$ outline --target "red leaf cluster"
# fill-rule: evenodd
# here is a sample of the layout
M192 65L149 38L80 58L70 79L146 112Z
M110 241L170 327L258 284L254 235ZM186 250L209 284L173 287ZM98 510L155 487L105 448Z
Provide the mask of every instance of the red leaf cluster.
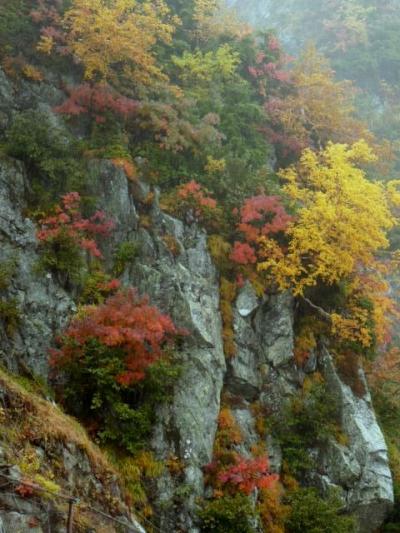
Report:
M264 43L254 43L258 50L253 61L246 66L251 79L257 85L259 94L265 99L270 98L276 91L281 92L282 88L286 89L292 85L292 77L291 72L286 66L294 59L283 53L282 49L278 40L275 36L269 35Z
M183 200L188 200L193 201L195 205L199 208L205 208L214 209L218 206L216 200L206 195L205 191L201 188L203 187L195 181L193 180L181 186L178 190L178 197Z
M258 67L250 66L248 70L252 77L257 78L266 77L285 83L290 83L290 72L282 70L279 65L273 62L269 62L263 64Z
M88 219L83 218L81 214L80 207L81 198L78 192L70 192L62 197L61 201L61 205L56 206L54 215L48 216L39 220L41 228L37 233L38 240L45 243L53 241L62 234L66 234L69 237L80 247L86 250L94 257L101 257L102 255L94 239L94 235L108 236L115 225L111 220L107 220L105 213L101 211L97 211L93 216Z
M213 462L205 468L211 473L217 470L217 474L216 478L220 485L225 488L230 489L234 492L237 490L248 495L252 493L255 489L272 488L279 479L278 474L271 474L269 470L269 462L267 456L257 457L258 458L247 459L239 455L235 455L235 464L223 467L218 463Z
M293 218L286 213L285 209L278 196L267 196L262 194L245 200L244 204L240 211L241 217L241 222L237 228L245 235L247 241L256 242L260 236L267 236L276 233L285 231Z
M79 316L73 320L61 339L62 345L59 350L52 350L51 364L61 367L71 361L81 357L84 353L86 343L91 340L95 340L103 346L122 350L124 357L125 371L115 377L118 383L127 386L144 379L146 369L162 357L165 346L173 341L177 335L184 333L177 329L169 316L162 314L158 308L150 305L147 297L140 297L135 289L129 289L118 293L108 298L104 304L94 307L87 307L83 317Z
M23 498L27 498L32 496L33 494L34 496L34 490L33 486L29 483L22 481L19 485L15 487L15 492L20 496Z
M244 243L236 241L234 244L233 249L230 256L233 261L238 264L243 265L254 264L257 262L257 258L254 247L250 246L248 243Z
M293 218L287 213L279 197L261 194L245 200L240 212L240 221L237 228L244 237L246 242L240 242L236 241L231 254L231 258L235 263L243 265L254 264L257 262L256 245L260 237L266 237L286 231Z
M137 101L118 94L106 84L101 84L91 85L86 83L81 85L67 89L69 97L63 104L53 109L59 113L75 116L88 113L93 115L96 122L101 123L105 122L104 113L111 112L126 120L135 114L139 105Z

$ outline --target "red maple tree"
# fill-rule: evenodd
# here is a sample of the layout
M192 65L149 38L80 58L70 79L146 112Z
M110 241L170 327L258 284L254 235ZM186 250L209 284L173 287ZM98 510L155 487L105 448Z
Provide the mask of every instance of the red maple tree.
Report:
M272 474L269 470L269 461L266 455L259 457L248 459L236 453L234 459L234 463L227 466L223 465L217 460L206 466L206 471L210 474L215 476L216 484L219 488L227 490L232 493L241 492L248 495L252 493L255 489L272 488L279 479L278 474Z
M125 369L114 378L121 385L129 386L144 379L146 369L162 357L164 348L173 342L177 336L185 333L176 328L171 318L160 311L157 307L150 305L148 297L140 297L136 289L131 288L125 291L120 291L115 295L108 298L104 304L97 306L89 306L78 316L73 320L59 341L61 345L60 349L51 351L51 364L60 368L84 357L85 351L91 341L95 341L101 345L112 350L119 350L123 357Z

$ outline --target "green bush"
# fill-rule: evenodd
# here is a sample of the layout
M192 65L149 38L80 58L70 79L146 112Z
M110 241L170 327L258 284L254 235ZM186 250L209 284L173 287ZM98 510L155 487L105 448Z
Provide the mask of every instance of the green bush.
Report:
M14 275L16 269L17 263L15 259L8 259L0 262L0 291L4 290L8 288Z
M38 272L42 273L46 271L50 272L55 275L58 280L63 286L67 286L80 284L83 280L86 267L83 251L75 241L75 240L66 233L62 233L46 242L42 243L40 258L37 267Z
M257 531L254 526L257 516L248 497L242 494L238 494L234 496L228 496L208 501L204 505L199 514L201 522L201 532L228 533L254 533Z
M147 369L145 379L131 388L120 384L114 377L124 370L124 357L115 349L105 346L93 339L87 342L85 350L81 357L71 361L65 369L66 384L62 394L67 409L94 429L101 442L111 444L122 450L134 453L145 447L155 423L155 407L169 400L173 386L179 374L179 368L172 357L159 360Z
M400 483L395 480L394 483L394 495L395 503L392 511L387 519L387 523L384 525L383 530L384 533L400 533Z
M314 462L308 450L321 446L331 437L338 434L338 408L336 399L328 392L325 384L319 381L311 382L310 387L305 387L300 396L294 398L273 423L274 429L279 439L282 448L283 458L290 472L293 476L302 478L314 467Z
M84 277L82 289L79 300L79 303L85 305L97 305L102 304L105 300L114 290L113 282L116 281L102 269L101 264L96 262L92 265L90 270Z
M20 313L17 301L15 298L8 298L5 294L0 297L0 319L4 325L5 331L8 336L12 336L15 332L20 322ZM12 258L1 262L0 263L0 292L6 291L9 287L17 266L16 258Z
M18 306L16 299L0 299L0 321L4 324L6 332L8 336L12 336L15 332L19 324L20 320L20 314Z
M120 276L124 271L127 265L133 261L139 254L140 250L140 246L139 243L131 241L121 242L118 248L114 255L114 271L115 275Z
M25 112L18 113L6 134L5 144L2 149L7 155L23 161L26 166L31 187L29 200L33 207L46 208L64 193L71 191L85 192L85 172L86 168L79 145L65 132L54 126L48 116L36 110L30 110Z
M285 529L286 533L354 533L356 530L355 521L353 517L342 514L343 505L338 496L333 491L327 499L322 499L318 494L316 489L299 489L287 497L287 502L291 509L289 516L285 524Z
M29 1L25 0L9 0L6 2L2 2L0 6L0 55L6 54L9 55L14 54L19 51L25 51L30 49L37 33L36 32L29 13L32 7Z

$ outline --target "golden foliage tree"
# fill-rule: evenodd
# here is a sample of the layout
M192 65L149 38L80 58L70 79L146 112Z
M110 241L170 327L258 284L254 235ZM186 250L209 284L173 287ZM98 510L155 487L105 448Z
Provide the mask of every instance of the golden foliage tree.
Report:
M298 206L297 218L287 231L289 242L287 254L282 254L276 259L270 253L271 244L264 238L261 242L266 258L257 267L262 271L271 271L281 288L292 287L295 294L301 295L306 288L321 282L331 285L356 272L358 268L373 265L375 252L388 246L386 232L394 226L395 220L391 212L387 192L382 184L369 181L358 164L372 162L376 158L364 140L350 145L328 143L326 149L317 154L309 149L304 151L298 165L281 171L280 176L286 183L284 190L294 204Z
M393 316L398 316L394 303L390 297L388 284L385 279L390 265L377 259L377 253L388 247L389 243L387 233L397 222L395 211L398 205L398 182L390 182L386 185L368 180L360 165L373 162L376 158L365 141L359 141L351 145L328 143L327 147L318 153L308 149L304 151L298 164L280 172L280 176L286 183L284 190L298 213L286 231L287 249L270 237L259 238L258 271L281 289L290 289L295 296L305 297L305 301L329 324L331 334L342 342L354 342L366 349L387 342ZM307 297L307 289L319 285L332 286L342 284L344 300L339 309L326 311L315 305Z
M169 16L169 10L163 0L138 2L133 0L73 0L72 6L64 15L64 24L66 28L68 45L74 56L85 67L85 79L115 83L122 79L145 85L151 84L158 80L165 80L166 76L156 62L154 47L159 41L169 43L178 20Z

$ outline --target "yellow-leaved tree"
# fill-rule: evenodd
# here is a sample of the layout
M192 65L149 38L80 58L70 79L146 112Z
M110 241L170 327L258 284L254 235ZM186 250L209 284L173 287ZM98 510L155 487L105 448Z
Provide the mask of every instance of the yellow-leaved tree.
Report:
M355 273L358 268L367 267L374 263L374 254L389 245L386 233L395 225L395 219L392 214L387 191L383 184L369 181L359 164L373 162L376 158L364 140L350 145L329 143L323 151L316 153L309 149L304 151L298 164L280 172L280 176L286 183L284 190L293 204L298 207L296 219L286 232L289 241L287 253L278 255L271 254L271 243L265 238L261 240L261 247L265 255L264 259L258 266L259 271L271 271L281 288L291 287L295 295L301 295L307 287L313 286L320 282L331 285Z
M179 19L170 16L169 9L163 0L156 0L139 2L135 0L73 0L72 6L65 14L63 22L66 30L67 42L69 48L77 60L85 67L85 79L110 82L116 84L122 79L144 85L168 79L157 64L154 47L158 41L169 43Z
M280 172L280 176L286 183L284 190L297 212L296 217L285 232L288 240L287 250L283 250L273 238L261 237L260 242L258 271L277 284L281 290L290 289L295 296L305 296L308 289L317 285L333 286L345 282L345 301L340 309L324 310L305 298L330 324L331 333L342 341L356 342L365 348L384 342L390 327L390 317L395 315L395 307L388 295L388 285L385 279L387 264L377 260L377 253L388 247L389 243L387 233L398 222L394 212L399 205L398 182L390 182L386 185L368 180L360 164L373 162L376 158L367 143L361 140L351 145L328 143L326 148L318 153L308 149L304 151L298 164Z

